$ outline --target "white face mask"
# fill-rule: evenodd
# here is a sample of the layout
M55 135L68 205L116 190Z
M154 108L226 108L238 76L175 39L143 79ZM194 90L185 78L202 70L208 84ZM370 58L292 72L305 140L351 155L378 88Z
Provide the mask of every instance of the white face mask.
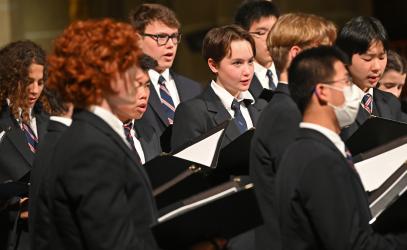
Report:
M343 93L345 100L344 104L338 107L329 103L327 104L333 108L340 127L343 128L350 125L355 121L360 105L361 100L363 97L364 92L354 84L350 85L352 86L347 86L343 88L339 88L334 86L326 85L333 89L340 91Z

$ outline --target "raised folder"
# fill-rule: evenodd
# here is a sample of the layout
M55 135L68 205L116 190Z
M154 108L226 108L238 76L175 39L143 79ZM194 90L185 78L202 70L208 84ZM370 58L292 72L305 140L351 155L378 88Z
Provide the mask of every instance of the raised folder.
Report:
M403 137L361 154L354 157L355 167L358 172L366 191L368 192L369 204L372 216L371 224L376 231L383 233L393 232L393 233L405 231L407 230L407 198L405 192L407 188L407 135Z
M161 210L161 214L158 224L153 227L152 230L158 244L162 249L175 250L185 249L197 242L212 239L213 237L230 238L254 228L262 224L262 219L261 215L254 192L253 185L247 180L236 177L235 179L183 200L165 209Z
M153 188L153 192L159 209L179 200L190 196L224 182L230 180L230 176L248 175L249 165L249 153L250 143L253 133L253 129L247 131L222 149L221 146L224 132L229 122L229 120L203 135L198 137L176 150L170 154L163 154L148 162L144 166L150 178Z
M375 148L395 140L403 136L407 135L407 123L400 122L375 116L372 116L364 122L359 128L346 142L347 147L353 155L359 154Z

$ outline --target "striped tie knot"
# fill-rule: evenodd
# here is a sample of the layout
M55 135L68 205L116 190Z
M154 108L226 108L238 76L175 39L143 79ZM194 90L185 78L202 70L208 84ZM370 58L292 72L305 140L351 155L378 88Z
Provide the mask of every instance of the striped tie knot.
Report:
M271 70L269 68L266 72L266 76L268 77L269 81L269 87L271 90L275 90L276 88L276 86L273 79L273 74Z
M161 75L160 76L158 80L160 96L161 96L161 100L162 106L167 116L167 117L169 124L173 124L174 117L175 111L175 106L172 98L165 84L166 82L165 78Z
M372 114L372 108L373 98L371 94L367 93L367 95L366 93L362 99L362 107L370 114Z
M35 153L37 149L38 141L38 139L34 132L28 124L24 123L22 123L22 129L24 133L29 147L31 152Z

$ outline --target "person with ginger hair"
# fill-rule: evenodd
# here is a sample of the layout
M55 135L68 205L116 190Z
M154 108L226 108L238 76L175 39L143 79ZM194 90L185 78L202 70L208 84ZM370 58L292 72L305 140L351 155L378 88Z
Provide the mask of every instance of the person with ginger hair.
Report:
M50 164L47 180L49 189L46 197L50 208L48 212L37 211L36 217L49 216L49 227L37 228L45 232L37 232L31 242L46 242L46 244L31 244L32 249L158 249L150 228L157 218L155 205L148 178L125 136L122 121L139 117L136 97L138 87L149 81L148 75L139 65L139 57L142 52L138 46L139 38L133 28L128 24L105 19L73 22L56 40L49 60L50 70L49 84L56 87L65 101L70 102L75 106L72 125L63 133L56 144Z

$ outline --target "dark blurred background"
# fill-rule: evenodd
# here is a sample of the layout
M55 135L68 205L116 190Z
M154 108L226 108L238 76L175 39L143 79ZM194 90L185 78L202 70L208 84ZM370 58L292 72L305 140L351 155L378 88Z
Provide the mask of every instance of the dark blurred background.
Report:
M164 4L175 11L182 24L183 40L179 47L177 57L174 64L175 69L179 72L205 84L211 77L207 66L200 54L201 41L207 30L212 27L231 23L236 9L243 0L206 0L202 1L186 0L164 0L158 1L122 0L0 0L0 46L18 39L30 39L38 43L49 51L52 46L52 41L71 21L79 19L111 17L117 20L128 21L128 12L142 3L149 2ZM371 15L379 18L387 29L392 41L392 47L407 56L407 0L273 0L280 8L283 13L290 12L302 12L318 14L334 21L340 27L352 17L360 15Z

